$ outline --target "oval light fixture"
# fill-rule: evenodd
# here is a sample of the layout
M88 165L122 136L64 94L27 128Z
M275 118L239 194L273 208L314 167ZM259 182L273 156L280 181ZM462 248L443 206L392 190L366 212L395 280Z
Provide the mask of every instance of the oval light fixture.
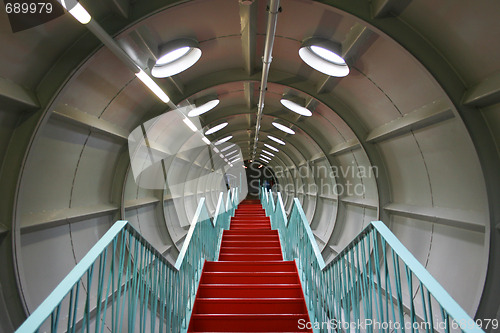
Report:
M230 144L230 145L222 149L221 148L221 152L227 151L228 150L235 146L237 144Z
M287 144L283 141L273 136L269 135L267 137L272 140L282 145L283 145Z
M211 110L216 107L219 103L221 101L217 98L214 98L196 107L188 112L188 116L191 117L198 116L207 112Z
M268 151L263 149L262 152L263 153L264 153L270 156L274 157L275 155L272 153Z
M268 144L264 143L264 146L276 152L279 152L279 149L275 148L275 147Z
M340 45L334 42L328 40L317 38L310 38L304 42L299 51L299 55L304 62L313 68L327 75L338 77L346 77L349 73L349 68L344 60L340 55Z
M281 104L287 108L288 109L294 112L304 116L310 116L313 114L310 110L303 106L288 98L285 97L280 100Z
M271 159L271 156L269 156L265 154L264 154L261 152L259 156L267 159Z
M272 122L272 125L278 129L284 132L292 135L295 134L295 131L290 128L278 123L274 122Z
M209 135L214 133L222 129L228 125L228 122L224 122L211 128L205 132L205 135Z
M233 154L239 151L237 150L233 150L233 151L226 153L226 156L232 155Z
M160 55L157 60L151 71L151 75L158 78L170 77L179 73L187 69L195 64L200 59L202 52L199 47L198 42L192 39L178 39L167 43L160 48Z
M228 140L232 139L233 136L231 135L228 136L223 138L219 140L214 143L215 145L219 145L223 143L228 141Z

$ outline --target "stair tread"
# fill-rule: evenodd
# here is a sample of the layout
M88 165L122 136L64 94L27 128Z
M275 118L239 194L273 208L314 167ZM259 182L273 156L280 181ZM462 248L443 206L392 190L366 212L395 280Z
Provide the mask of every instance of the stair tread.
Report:
M259 284L243 283L237 284L239 283L233 283L223 284L219 283L215 284L211 283L210 284L200 283L200 287L204 287L208 286L213 287L236 288L249 288L256 289L257 287L264 288L290 288L292 287L301 288L301 285L298 283L291 283L279 284L280 283L273 284L265 283Z
M293 318L302 317L307 314L305 312L299 314L295 313L277 314L243 314L201 314L195 313L197 314L192 314L192 318L195 317L205 317L207 318L220 317L218 318L231 317L251 318L258 319L263 317L265 318L282 317L291 317Z
M294 272L267 272L263 271L259 272L230 272L218 271L214 272L213 271L209 272L204 272L204 274L211 275L220 275L241 276L262 276L266 275L273 276L294 276L297 274Z
M243 298L245 299L239 298L198 298L199 301L208 302L206 301L223 302L236 302L247 303L256 302L256 303L272 301L273 302L287 302L302 301L302 298L296 297L285 297L283 298Z

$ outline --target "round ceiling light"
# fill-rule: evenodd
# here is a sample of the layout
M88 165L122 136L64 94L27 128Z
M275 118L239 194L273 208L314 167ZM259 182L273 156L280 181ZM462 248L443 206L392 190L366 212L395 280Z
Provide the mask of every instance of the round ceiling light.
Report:
M272 146L268 144L264 143L264 146L276 152L279 152L279 150L273 146Z
M216 142L215 141L215 145L219 145L230 140L230 138L231 140L233 136L231 135L228 136L221 139Z
M205 135L209 135L214 133L222 129L228 125L228 122L224 122L211 128L205 132Z
M327 40L316 38L312 38L305 41L299 51L299 55L304 62L313 68L327 75L338 77L343 77L349 75L349 68L344 60L340 55L340 47L337 43Z
M227 151L228 150L235 146L237 144L230 144L230 145L222 149L221 148L221 152Z
M272 140L282 145L283 145L287 144L283 141L273 136L269 135L267 137Z
M295 134L295 131L290 128L278 123L274 122L272 122L272 125L278 129L284 132L292 135Z
M198 45L197 41L190 39L179 39L170 42L161 47L160 56L151 70L151 75L158 78L162 78L175 75L187 69L195 64L200 59L202 52Z
M216 98L216 99L211 100L195 108L188 112L188 116L191 117L198 116L207 112L211 110L217 106L219 104L220 100Z
M289 109L290 110L304 116L311 116L312 112L308 109L289 99L283 98L280 101L282 105Z

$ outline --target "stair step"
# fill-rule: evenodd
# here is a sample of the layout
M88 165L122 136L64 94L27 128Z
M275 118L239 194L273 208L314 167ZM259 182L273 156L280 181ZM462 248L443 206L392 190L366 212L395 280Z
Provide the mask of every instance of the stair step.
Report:
M301 286L300 284L262 284L258 285L254 284L202 284L200 283L197 297L202 298L276 298L290 298L303 297Z
M268 284L291 284L298 283L298 278L296 273L288 272L204 272L201 278L201 283L206 284L261 284L265 283Z
M260 204L240 204L237 209L237 210L254 209L263 209L262 205Z
M248 214L260 214L265 215L266 213L264 209L246 209L244 210L239 210L235 211L235 215Z
M255 235L259 235L266 234L266 235L271 234L278 234L278 231L276 230L249 230L245 232L246 231L240 230L224 230L223 234L226 235L240 235L242 234L247 235L251 234Z
M193 313L204 314L212 313L221 314L258 314L262 313L273 314L302 314L306 312L306 307L303 299L298 297L296 298L214 298L198 298L195 303Z
M266 223L270 223L270 219L265 217L261 217L249 216L249 217L242 218L244 217L235 217L231 219L231 223L241 222L242 223L250 223L255 222Z
M246 261L244 260L253 261L261 261L278 260L282 260L282 255L280 254L248 254L250 255L244 254L220 254L219 256L219 260L222 261Z
M237 210L235 213L235 215L239 215L252 214L266 215L266 213L264 209L258 209L260 210L254 209L250 209L246 210Z
M227 262L211 261L207 261L204 266L204 271L207 272L296 272L295 261L284 261L280 260L278 261L262 261L258 262L238 261Z
M253 217L251 218L235 218L231 219L231 224L238 223L250 224L251 223L270 223L270 220L266 218L257 217Z
M237 212L239 213L235 213L235 214L232 218L232 219L240 217L242 218L255 217L266 218L270 218L266 216L265 212L242 212L244 213Z
M224 253L224 254L228 253L234 254L238 253L251 254L257 254L261 253L270 254L281 254L281 247L280 247L278 242L276 242L276 245L272 247L233 247L225 246L221 249L220 254Z
M204 331L233 332L271 332L299 331L299 320L309 321L307 314L193 314L190 329L195 330L200 329Z
M224 240L237 241L237 240L248 241L262 241L279 240L279 238L277 234L259 235L245 235L241 234L243 235L224 235Z
M270 222L269 220L259 219L234 219L231 221L231 225L238 224L253 224L257 223L264 224L270 224Z
M257 224L270 226L270 222L268 221L250 220L244 220L246 221L239 220L235 220L230 223L231 227L235 225L253 225Z
M235 227L256 227L254 226L265 227L270 228L270 222L265 222L253 221L245 222L237 221L239 222L235 222L231 223L230 228L232 229Z
M267 247L278 246L280 245L279 240L261 241L252 241L234 240L232 241L223 239L222 242L221 249L226 246L233 247Z

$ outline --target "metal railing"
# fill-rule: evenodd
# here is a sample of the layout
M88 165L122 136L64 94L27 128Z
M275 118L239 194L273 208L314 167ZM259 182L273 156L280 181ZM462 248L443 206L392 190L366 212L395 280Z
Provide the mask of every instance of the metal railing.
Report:
M279 231L285 260L296 260L310 316L311 323L303 323L303 327L312 328L316 331L325 332L428 332L483 332L476 322L469 316L380 220L372 222L326 266L299 200L295 197L290 217L286 215L281 195L261 188L261 201L271 221L272 228ZM275 203L273 195L277 197Z
M192 310L195 295L205 260L217 260L223 228L228 230L231 217L238 202L238 191L234 188L224 201L224 194L220 193L215 215L211 218L205 204L205 198L201 199L179 255L174 265L168 261L126 221L117 221L43 302L16 331L20 333L31 332L109 332L186 332Z

